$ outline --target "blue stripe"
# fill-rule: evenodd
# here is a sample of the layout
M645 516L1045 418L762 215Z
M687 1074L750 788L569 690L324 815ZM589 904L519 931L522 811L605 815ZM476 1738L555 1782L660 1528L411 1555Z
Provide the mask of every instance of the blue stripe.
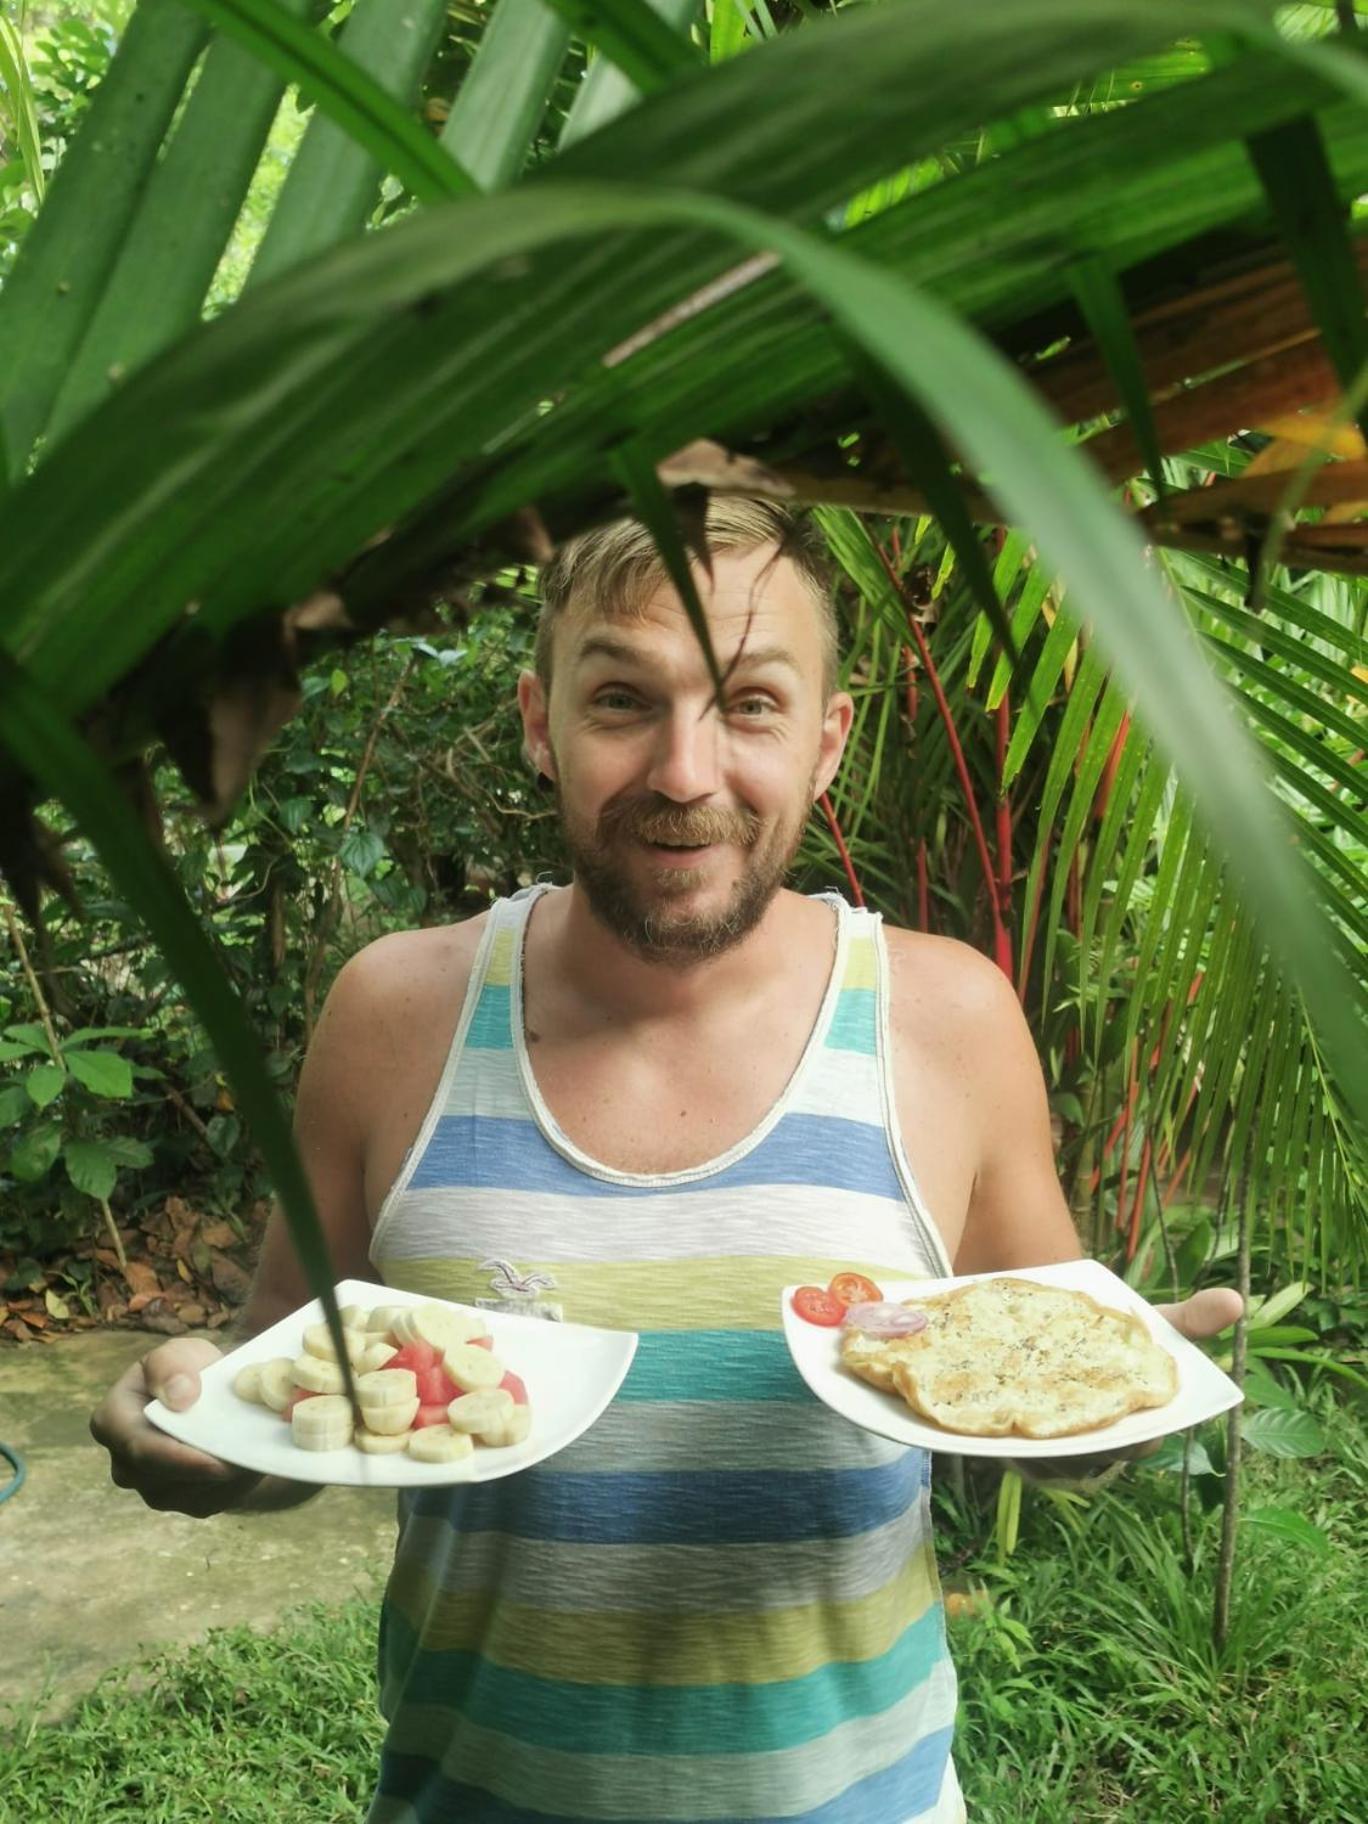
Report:
M401 1705L452 1709L454 1730L461 1719L552 1751L643 1756L777 1752L813 1741L853 1717L872 1716L893 1707L926 1680L944 1654L943 1614L938 1602L905 1629L887 1653L865 1661L833 1662L799 1678L764 1683L700 1686L571 1684L510 1670L470 1652L417 1652L413 1633L397 1612L389 1617L394 1667L404 1668ZM465 1821L467 1813L454 1809L444 1815Z
M457 1534L488 1530L512 1537L589 1544L725 1546L784 1543L855 1536L876 1529L909 1512L924 1487L923 1451L911 1449L887 1464L839 1470L735 1471L578 1472L539 1468L486 1482L415 1490L404 1498L406 1512L449 1521Z
M840 994L826 1041L826 1048L852 1051L872 1056L877 1053L876 995L871 989L845 989Z
M511 991L510 987L492 985L486 982L482 989L465 1040L465 1046L482 1050L511 1050L513 1046L511 1015Z
M781 1331L695 1331L643 1332L627 1377L616 1398L623 1401L770 1401L811 1405L814 1398L797 1371Z
M670 1184L626 1185L589 1175L555 1151L531 1119L483 1116L442 1116L437 1123L408 1188L414 1191L457 1187L609 1198L647 1198L692 1192L715 1196L740 1187L789 1185L852 1191L882 1196L901 1205L904 1199L881 1124L832 1116L789 1113L781 1118L769 1135L727 1169L696 1179Z

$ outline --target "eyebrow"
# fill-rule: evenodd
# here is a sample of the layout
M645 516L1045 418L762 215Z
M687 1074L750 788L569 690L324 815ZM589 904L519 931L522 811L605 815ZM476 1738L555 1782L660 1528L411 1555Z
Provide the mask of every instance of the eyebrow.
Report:
M802 675L801 667L790 650L778 644L752 648L744 646L727 661L719 660L724 678L730 679L736 672L757 670L769 665L784 666L798 676ZM577 650L576 659L580 661L594 657L604 657L619 663L631 665L641 664L646 656L639 647L608 634L595 634L587 638Z

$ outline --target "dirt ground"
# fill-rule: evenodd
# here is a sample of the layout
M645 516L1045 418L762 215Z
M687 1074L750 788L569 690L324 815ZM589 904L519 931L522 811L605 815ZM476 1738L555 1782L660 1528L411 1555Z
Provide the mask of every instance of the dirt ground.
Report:
M88 1435L89 1414L113 1379L161 1338L138 1332L89 1330L47 1344L31 1343L0 1347L0 1439L24 1457L28 1476L18 1494L0 1505L0 1726L7 1706L40 1698L45 1716L59 1715L108 1668L161 1648L194 1640L213 1627L247 1623L267 1627L291 1604L376 1589L392 1558L395 1496L388 1491L329 1489L301 1508L272 1515L223 1515L204 1522L153 1511L109 1482L107 1457ZM8 1479L8 1465L0 1458L0 1485Z

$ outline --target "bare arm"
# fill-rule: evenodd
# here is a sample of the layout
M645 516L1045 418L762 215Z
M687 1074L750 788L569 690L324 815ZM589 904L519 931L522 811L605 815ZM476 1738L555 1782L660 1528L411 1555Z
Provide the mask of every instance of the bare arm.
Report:
M368 1223L364 1192L365 1104L357 1089L372 1042L378 988L375 966L364 951L344 968L333 987L301 1073L295 1116L295 1135L337 1278L368 1277ZM118 1381L91 1418L92 1435L110 1452L113 1482L137 1491L148 1505L201 1517L230 1508L268 1511L298 1504L318 1491L315 1486L242 1471L172 1440L145 1420L145 1408L153 1397L180 1411L199 1398L201 1370L221 1356L211 1343L186 1337L155 1348ZM250 1296L234 1327L234 1345L270 1326L309 1299L309 1287L279 1207L270 1216Z

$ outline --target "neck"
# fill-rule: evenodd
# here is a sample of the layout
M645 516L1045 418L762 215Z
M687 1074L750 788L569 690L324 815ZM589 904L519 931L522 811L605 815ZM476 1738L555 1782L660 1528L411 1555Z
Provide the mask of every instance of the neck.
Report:
M591 1007L604 1023L666 1022L705 1014L717 1005L762 998L792 967L800 947L830 927L830 910L786 889L778 891L755 928L725 952L682 965L646 960L611 931L596 917L582 889L573 883L568 889L543 896L535 911L536 940L545 973L584 1006Z

